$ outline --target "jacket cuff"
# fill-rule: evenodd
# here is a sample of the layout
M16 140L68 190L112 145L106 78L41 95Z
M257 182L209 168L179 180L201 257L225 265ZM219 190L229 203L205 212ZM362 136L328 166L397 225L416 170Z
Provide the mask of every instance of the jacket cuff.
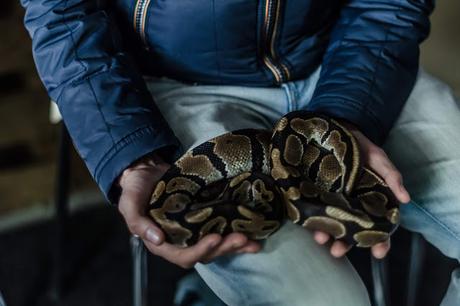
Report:
M167 162L172 163L181 156L182 147L179 142L172 132L166 129L166 131L159 131L150 125L137 130L125 137L116 144L101 162L95 172L94 177L101 190L108 201L112 204L117 204L121 193L121 188L115 182L121 173L130 165L137 160L150 153L160 149L162 158Z
M336 99L313 99L307 107L307 110L320 113L333 118L342 119L356 125L361 132L373 142L377 145L381 146L385 140L388 130L383 127L377 116L368 109L352 101L348 100L337 101Z

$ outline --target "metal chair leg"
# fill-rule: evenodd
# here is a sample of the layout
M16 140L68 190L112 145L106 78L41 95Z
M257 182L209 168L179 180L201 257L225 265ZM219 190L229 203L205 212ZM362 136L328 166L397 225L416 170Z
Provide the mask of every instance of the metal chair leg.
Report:
M373 284L373 306L384 306L389 305L389 295L388 272L388 264L386 258L382 259L376 259L371 254L371 265Z
M0 291L0 306L6 306L6 304Z
M71 143L69 135L65 126L61 121L58 155L58 162L56 171L55 194L55 231L54 256L54 269L51 281L51 290L50 294L52 299L57 302L60 301L63 294L64 272L64 253L65 247L66 225L68 217L68 200L69 190L70 168L70 153Z
M133 235L130 240L132 257L133 269L133 306L147 306L147 286L148 288L147 279L147 253L142 241L139 236Z
M419 289L423 263L425 258L425 250L426 246L422 235L413 232L411 241L410 258L408 275L407 284L407 295L406 306L414 306L418 304L416 299L418 290Z

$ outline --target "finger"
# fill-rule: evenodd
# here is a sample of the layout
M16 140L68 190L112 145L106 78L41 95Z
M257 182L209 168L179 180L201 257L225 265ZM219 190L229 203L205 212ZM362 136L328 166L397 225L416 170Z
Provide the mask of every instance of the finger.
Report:
M408 203L410 200L410 196L409 194L403 185L402 177L400 173L393 167L395 166L387 166L388 170L385 176L383 177L385 181L396 197L401 203Z
M138 193L129 190L123 192L120 198L119 205L119 210L124 218L130 232L141 237L144 240L146 240L156 245L163 243L164 239L164 235L161 229L153 223L153 221L145 216L144 209L145 206L144 197Z
M345 255L351 248L351 246L344 243L345 242L339 241L335 241L332 245L330 251L331 255L337 258L339 258Z
M256 253L260 251L262 247L261 244L255 241L248 241L248 243L243 247L236 251L236 253Z
M368 162L370 167L376 171L385 181L396 197L401 203L408 203L410 200L410 196L403 184L402 176L400 173L387 156L384 151L379 148L371 151L370 155Z
M196 263L201 261L209 257L219 246L222 242L222 237L217 234L209 234L201 239L198 243L193 246L183 249L179 251L179 255L183 260L186 266L193 267Z
M207 262L211 261L217 257L236 252L240 249L246 246L248 240L246 236L240 233L233 233L226 236L216 248L204 258L202 258L202 262Z
M390 240L387 240L387 241L374 245L371 249L371 251L374 257L378 259L381 259L385 257L389 251L391 246Z
M318 244L322 245L328 242L330 238L330 235L324 232L319 231L315 231L314 234L314 239Z
M193 267L196 263L205 258L219 245L222 239L221 235L215 234L211 234L204 237L196 244L192 246L184 248L179 247L175 245L168 243L164 243L158 246L150 243L146 241L146 245L152 253L164 258L169 261L178 265L184 268L189 268Z

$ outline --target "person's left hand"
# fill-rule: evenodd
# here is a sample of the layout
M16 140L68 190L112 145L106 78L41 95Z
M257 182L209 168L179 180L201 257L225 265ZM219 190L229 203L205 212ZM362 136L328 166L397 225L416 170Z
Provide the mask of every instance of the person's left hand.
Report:
M379 147L372 142L354 126L346 122L340 121L342 125L348 128L356 138L360 147L362 159L364 163L379 174L383 178L398 200L402 203L408 203L411 197L403 185L402 176L390 160L382 148ZM343 257L352 247L342 242L337 240L332 243L330 251L334 257ZM386 256L390 248L390 240L374 245L371 249L373 256L380 259ZM328 242L330 238L330 235L324 232L316 231L314 233L314 238L316 242L322 245Z

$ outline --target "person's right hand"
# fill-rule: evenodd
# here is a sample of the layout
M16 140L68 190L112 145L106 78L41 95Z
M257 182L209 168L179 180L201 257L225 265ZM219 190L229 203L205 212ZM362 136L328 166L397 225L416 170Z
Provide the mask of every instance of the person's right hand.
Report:
M139 236L143 241L150 252L184 268L192 268L197 262L207 263L220 256L233 253L257 253L260 249L260 244L256 242L248 240L246 236L240 233L233 233L224 237L217 234L210 234L205 236L196 244L190 247L182 248L166 242L164 234L160 228L148 217L144 214L154 188L156 184L169 167L169 165L161 160L158 156L153 155L149 155L127 168L120 177L118 182L122 190L118 206L119 210L123 217L131 233Z

